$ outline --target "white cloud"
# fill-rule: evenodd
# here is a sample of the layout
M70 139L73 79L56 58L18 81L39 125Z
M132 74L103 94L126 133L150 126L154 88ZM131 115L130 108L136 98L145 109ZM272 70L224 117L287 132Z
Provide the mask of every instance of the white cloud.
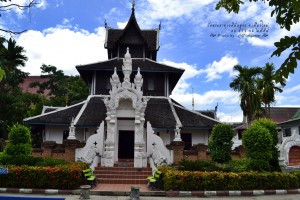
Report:
M148 0L149 6L147 10L149 11L148 13L151 18L154 19L160 19L164 18L167 19L181 17L185 15L190 16L193 12L206 5L210 4L214 0L184 0L186 1L178 0Z
M242 122L243 120L243 112L240 110L237 111L232 113L217 112L217 116L220 121L222 122L226 122L230 123L235 122Z
M225 73L229 73L230 77L232 77L234 76L233 67L238 64L238 59L229 55L224 55L226 56L222 57L220 61L213 61L213 63L212 64L208 64L205 69L200 70L201 73L205 73L206 75L207 80L206 81L208 82L213 80L222 78L221 75L221 74Z
M276 93L275 96L276 102L276 106L293 105L299 105L300 86L300 84L299 83L298 85L288 88L284 88L282 93Z
M175 88L172 93L173 94L184 94L189 87L190 85L191 84L187 83L187 79L193 78L193 77L197 76L200 72L196 67L195 65L190 65L186 63L177 63L170 61L164 59L162 62L163 63L170 66L180 68L185 70L181 78L177 84Z
M77 74L76 65L96 62L107 59L107 53L103 46L103 44L105 37L105 32L104 28L97 28L93 34L85 30L70 30L70 29L55 27L57 28L49 28L43 31L39 31L31 30L20 35L17 40L17 44L24 47L26 54L28 57L28 61L22 71L30 72L31 75L40 75L40 67L42 64L53 65L62 70L67 74Z
M10 7L7 7L8 11L12 11L16 13L17 13L18 17L22 17L22 14L28 9L21 9L17 6L14 6L14 5L27 6L29 5L29 1L27 0L10 0L12 1L2 2L1 0L0 5L3 6L8 6ZM40 0L35 2L37 2L38 3L31 6L34 7L41 9L45 9L46 5L47 5L46 0ZM13 6L11 6L8 5L12 5Z
M171 97L172 98L187 108L192 109L192 100L194 97L194 105L195 103L194 110L213 110L217 104L219 104L217 114L218 119L222 122L242 122L243 118L243 114L239 106L239 93L229 90L212 90L206 92L202 94L194 93L195 94L190 93L180 94L172 94Z

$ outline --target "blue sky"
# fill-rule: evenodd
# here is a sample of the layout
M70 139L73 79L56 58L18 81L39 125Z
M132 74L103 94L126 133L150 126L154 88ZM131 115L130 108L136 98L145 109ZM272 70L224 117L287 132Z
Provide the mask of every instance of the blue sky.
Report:
M137 20L141 28L146 29L157 28L161 22L160 41L160 48L157 61L176 67L180 67L186 70L172 94L173 98L188 108L192 108L192 98L195 97L195 110L202 110L213 109L218 103L218 116L221 121L237 122L242 120L242 113L239 106L239 95L228 86L236 74L232 69L234 65L239 64L243 66L263 66L268 62L274 63L275 67L278 68L288 53L283 53L281 58L269 58L275 48L273 44L285 35L294 35L300 32L300 24L294 25L290 32L281 29L270 16L271 9L263 3L246 3L242 6L239 14L229 14L223 9L216 11L215 6L218 0L136 0L135 12ZM33 75L40 75L40 67L43 63L56 66L67 74L78 74L75 68L76 65L96 62L107 59L107 54L104 45L105 36L104 21L107 21L108 26L115 28L123 28L130 16L131 12L132 0L92 0L88 1L78 0L39 0L40 4L28 11L13 10L3 13L0 22L1 28L9 28L17 31L25 29L29 31L14 37L19 45L23 46L29 59L24 70ZM295 73L289 77L288 81L283 93L276 95L276 103L272 106L300 106L300 83L299 79L300 69L297 69ZM21 4L28 0L14 0Z

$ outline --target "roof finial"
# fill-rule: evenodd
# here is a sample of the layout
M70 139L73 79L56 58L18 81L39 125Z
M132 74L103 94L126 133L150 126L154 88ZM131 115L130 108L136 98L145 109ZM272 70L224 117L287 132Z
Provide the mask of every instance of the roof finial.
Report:
M158 29L159 28L160 31L161 29L161 21L160 21L159 25Z
M132 0L132 11L134 11L135 7L135 0Z
M107 22L105 18L104 23L105 29L107 26Z

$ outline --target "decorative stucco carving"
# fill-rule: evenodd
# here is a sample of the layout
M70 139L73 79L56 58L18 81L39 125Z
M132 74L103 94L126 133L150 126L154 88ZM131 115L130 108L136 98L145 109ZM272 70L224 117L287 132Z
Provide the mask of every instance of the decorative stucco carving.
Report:
M73 117L69 128L69 134L67 138L69 140L76 140L75 129L74 123L74 119Z
M297 130L293 130L292 132L292 136L285 138L284 139L282 143L279 148L280 152L280 156L279 161L280 159L280 164L283 166L288 166L289 164L289 152L291 148L291 147L296 146L300 146L300 135L295 131Z
M134 83L130 83L130 76L132 72L132 61L131 56L129 52L129 48L127 48L127 51L124 57L123 62L122 70L124 75L124 79L121 83L115 67L114 72L110 80L112 87L110 91L110 96L105 98L104 101L107 111L106 124L107 122L107 138L105 142L105 151L102 158L101 162L103 166L112 167L116 158L115 153L115 142L117 127L117 118L116 114L121 102L124 100L130 99L132 104L132 109L134 110L135 118L135 125L134 132L135 130L134 163L134 167L142 167L146 166L145 162L146 158L146 153L144 135L144 121L145 123L144 114L147 104L148 98L143 97L143 93L141 89L143 84L143 80L139 67L137 73L134 79Z
M103 152L103 148L104 132L104 122L101 122L101 123L96 132L96 134L91 135L86 142L86 143L85 147L77 149L76 148L76 153L75 155L77 160L90 164L92 163L97 155L101 156ZM99 163L95 163L95 167L97 164Z

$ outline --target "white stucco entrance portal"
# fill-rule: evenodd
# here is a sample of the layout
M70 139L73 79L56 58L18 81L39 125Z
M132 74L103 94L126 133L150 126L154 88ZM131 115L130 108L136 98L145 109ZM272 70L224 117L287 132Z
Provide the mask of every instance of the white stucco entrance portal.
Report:
M144 132L144 124L145 122L144 115L148 99L144 97L141 89L143 84L143 81L139 67L133 83L130 82L130 76L132 72L132 61L128 47L123 62L122 70L124 75L124 79L121 83L115 67L114 73L110 80L113 89L110 92L110 96L105 98L104 102L107 110L106 125L107 123L107 137L105 141L105 147L101 162L102 165L108 167L113 167L115 162L118 161L119 155L119 148L126 148L126 144L118 144L121 143L132 143L132 139L134 138L134 167L147 167L146 146ZM132 118L133 125L131 131L134 131L134 137L131 136L127 138L123 137L122 133L125 134L129 134L128 130L122 128L122 118L125 119ZM130 151L129 146L127 151ZM120 123L120 126L117 124Z

